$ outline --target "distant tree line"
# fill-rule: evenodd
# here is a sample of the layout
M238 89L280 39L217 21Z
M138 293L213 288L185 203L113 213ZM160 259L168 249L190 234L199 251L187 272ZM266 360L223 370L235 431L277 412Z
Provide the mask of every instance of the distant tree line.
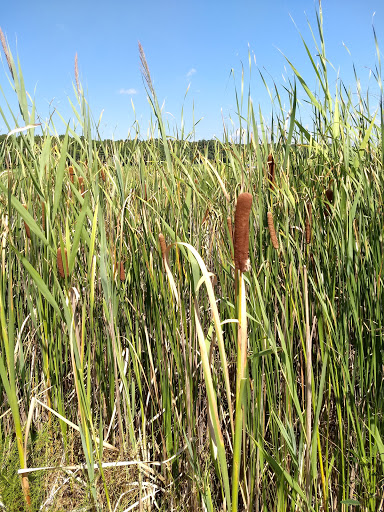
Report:
M67 150L69 157L76 161L83 161L87 160L91 151L93 159L96 154L102 163L107 162L109 157L112 157L115 151L123 161L122 163L128 163L138 150L145 164L154 161L166 161L164 145L162 139L151 139L147 140L131 139L114 141L110 139L100 140L92 140L91 146L83 135L77 138L73 137L69 137L68 146ZM217 140L202 140L196 141L176 140L169 138L167 142L172 154L184 161L199 162L205 159L212 161L219 159L222 161L226 159L228 147L224 148L222 144ZM0 137L0 156L2 167L5 168L5 152L7 135L3 133ZM24 149L25 154L27 154L28 136L24 134L16 137L18 146ZM57 147L60 152L64 139L64 134L57 137L52 135L51 142L51 148ZM35 146L40 147L44 144L45 137L37 135L33 138Z

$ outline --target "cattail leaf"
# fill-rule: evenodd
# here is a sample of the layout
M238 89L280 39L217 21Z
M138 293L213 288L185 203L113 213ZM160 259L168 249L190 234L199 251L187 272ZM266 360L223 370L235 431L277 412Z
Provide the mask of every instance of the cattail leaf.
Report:
M369 138L371 134L375 121L377 113L377 110L372 120L367 130L366 130L364 138L359 148L359 152L365 150L367 146Z
M29 228L36 236L42 240L45 245L48 245L49 243L44 234L32 216L19 200L15 196L11 196L11 204L20 215ZM0 183L0 189L7 195L7 190L4 185Z
M24 266L31 276L34 281L40 292L46 299L58 314L61 316L61 312L59 307L56 301L43 280L39 274L32 266L28 260L23 256L22 261Z
M61 197L62 191L62 186L63 182L66 163L67 156L68 138L68 128L67 128L62 147L60 159L56 175L56 181L54 195L54 200L52 212L52 221L55 217L57 212Z
M87 212L88 204L88 199L89 195L87 195L84 200L82 208L76 222L76 227L74 236L71 250L69 260L69 274L71 274L73 270L75 262L76 255L79 245L82 231Z

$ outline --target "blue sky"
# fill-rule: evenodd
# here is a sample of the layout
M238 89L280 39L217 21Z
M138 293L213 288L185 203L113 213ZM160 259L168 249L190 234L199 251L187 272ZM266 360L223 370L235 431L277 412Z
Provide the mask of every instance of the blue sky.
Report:
M137 118L143 138L147 135L151 113L141 75L138 48L138 40L143 46L160 104L164 103L165 118L171 125L180 127L183 104L186 131L192 130L193 120L202 119L196 127L195 139L221 137L223 132L223 121L231 127L230 117L236 123L235 85L240 88L242 63L245 71L245 82L248 88L249 78L248 52L252 58L251 96L255 106L261 105L266 120L271 113L271 103L257 71L263 71L271 88L274 79L279 88L287 84L283 80L293 76L280 50L287 56L310 84L314 83L314 76L299 35L298 28L315 54L307 19L316 33L316 10L318 2L307 0L202 1L144 0L140 1L39 0L4 2L1 11L0 24L13 52L19 55L27 90L35 98L37 111L44 120L55 107L68 120L71 114L68 98L73 101L74 58L77 51L81 81L86 91L94 118L98 119L102 110L101 136L116 139L125 138ZM369 84L369 69L378 64L372 29L373 20L381 48L384 53L384 0L323 0L324 31L327 56L337 70L329 75L331 87L336 87L337 71L345 83L355 88L352 64L354 63L364 90ZM0 82L9 101L13 98L4 70L0 70ZM0 133L6 133L5 123L0 118ZM56 125L59 132L63 132L63 125L57 118ZM0 108L5 108L4 98L0 98Z

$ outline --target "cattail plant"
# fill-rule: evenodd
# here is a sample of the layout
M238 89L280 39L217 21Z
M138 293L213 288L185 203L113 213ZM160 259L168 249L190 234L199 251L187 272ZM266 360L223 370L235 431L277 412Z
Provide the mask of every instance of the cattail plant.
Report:
M271 189L273 189L275 185L275 163L272 154L269 154L267 162L268 164L268 181L269 179Z
M61 249L60 246L57 251L57 264L59 275L64 279L65 275L69 276L69 271L67 254L67 250L65 248L64 251L65 266L65 270L64 272L64 267Z
M24 220L24 224L27 238L29 239L31 238L30 229L27 223ZM27 210L28 210L28 206L25 204L23 204L24 208Z
M271 212L267 212L267 219L268 227L273 247L277 250L279 249L279 244L274 225L273 216Z
M312 224L312 206L309 200L307 203L307 215L305 225L305 229L306 245L310 244L311 240Z
M236 402L235 425L233 456L232 491L232 510L237 511L238 501L239 482L241 461L241 448L242 440L244 415L243 406L243 397L246 383L247 347L247 326L245 285L243 273L248 270L250 266L249 259L249 218L252 205L252 195L248 193L243 193L238 196L235 215L234 252L235 269L238 273L237 277L238 287L237 293L238 313L237 365L236 372Z

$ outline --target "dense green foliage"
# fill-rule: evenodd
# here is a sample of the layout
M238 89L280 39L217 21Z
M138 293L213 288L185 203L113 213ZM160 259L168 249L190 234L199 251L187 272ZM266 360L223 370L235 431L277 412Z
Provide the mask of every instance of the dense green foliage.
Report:
M289 90L290 114L287 124L284 110L274 109L274 135L268 138L262 118L257 119L249 97L245 115L239 110L242 143L216 142L205 149L182 140L171 141L165 132L152 83L147 84L159 130L159 139L144 141L94 141L88 106L80 86L75 88L77 115L82 124L82 137L70 130L61 138L52 136L48 125L38 141L32 129L8 136L0 146L1 261L0 290L0 448L8 468L0 462L0 499L8 511L22 508L4 489L19 479L14 470L16 450L21 468L49 465L64 468L30 474L30 494L66 510L87 499L94 510L128 510L131 505L172 510L352 510L376 511L383 507L384 467L383 285L384 187L384 109L370 110L368 95L352 102L352 95L340 85L334 97L330 95L320 13L317 77L318 92L310 91L296 69L294 74L307 93L312 108L313 128L306 130L301 124L294 82ZM253 194L249 247L250 269L241 276L234 268L232 238L227 218L233 219L238 195L244 190ZM245 378L239 381L238 354L239 282L244 283L248 322ZM28 111L23 79L8 49L14 83L25 125L34 125L35 106ZM231 412L242 406L238 507L232 477L236 456ZM272 212L279 248L273 247L266 213ZM33 444L49 434L52 440L38 455ZM131 461L132 465L110 469L101 464L110 461ZM275 160L274 180L266 161L271 153ZM158 234L163 233L168 249L163 255ZM59 265L58 248L64 261ZM32 500L32 511L40 507Z

